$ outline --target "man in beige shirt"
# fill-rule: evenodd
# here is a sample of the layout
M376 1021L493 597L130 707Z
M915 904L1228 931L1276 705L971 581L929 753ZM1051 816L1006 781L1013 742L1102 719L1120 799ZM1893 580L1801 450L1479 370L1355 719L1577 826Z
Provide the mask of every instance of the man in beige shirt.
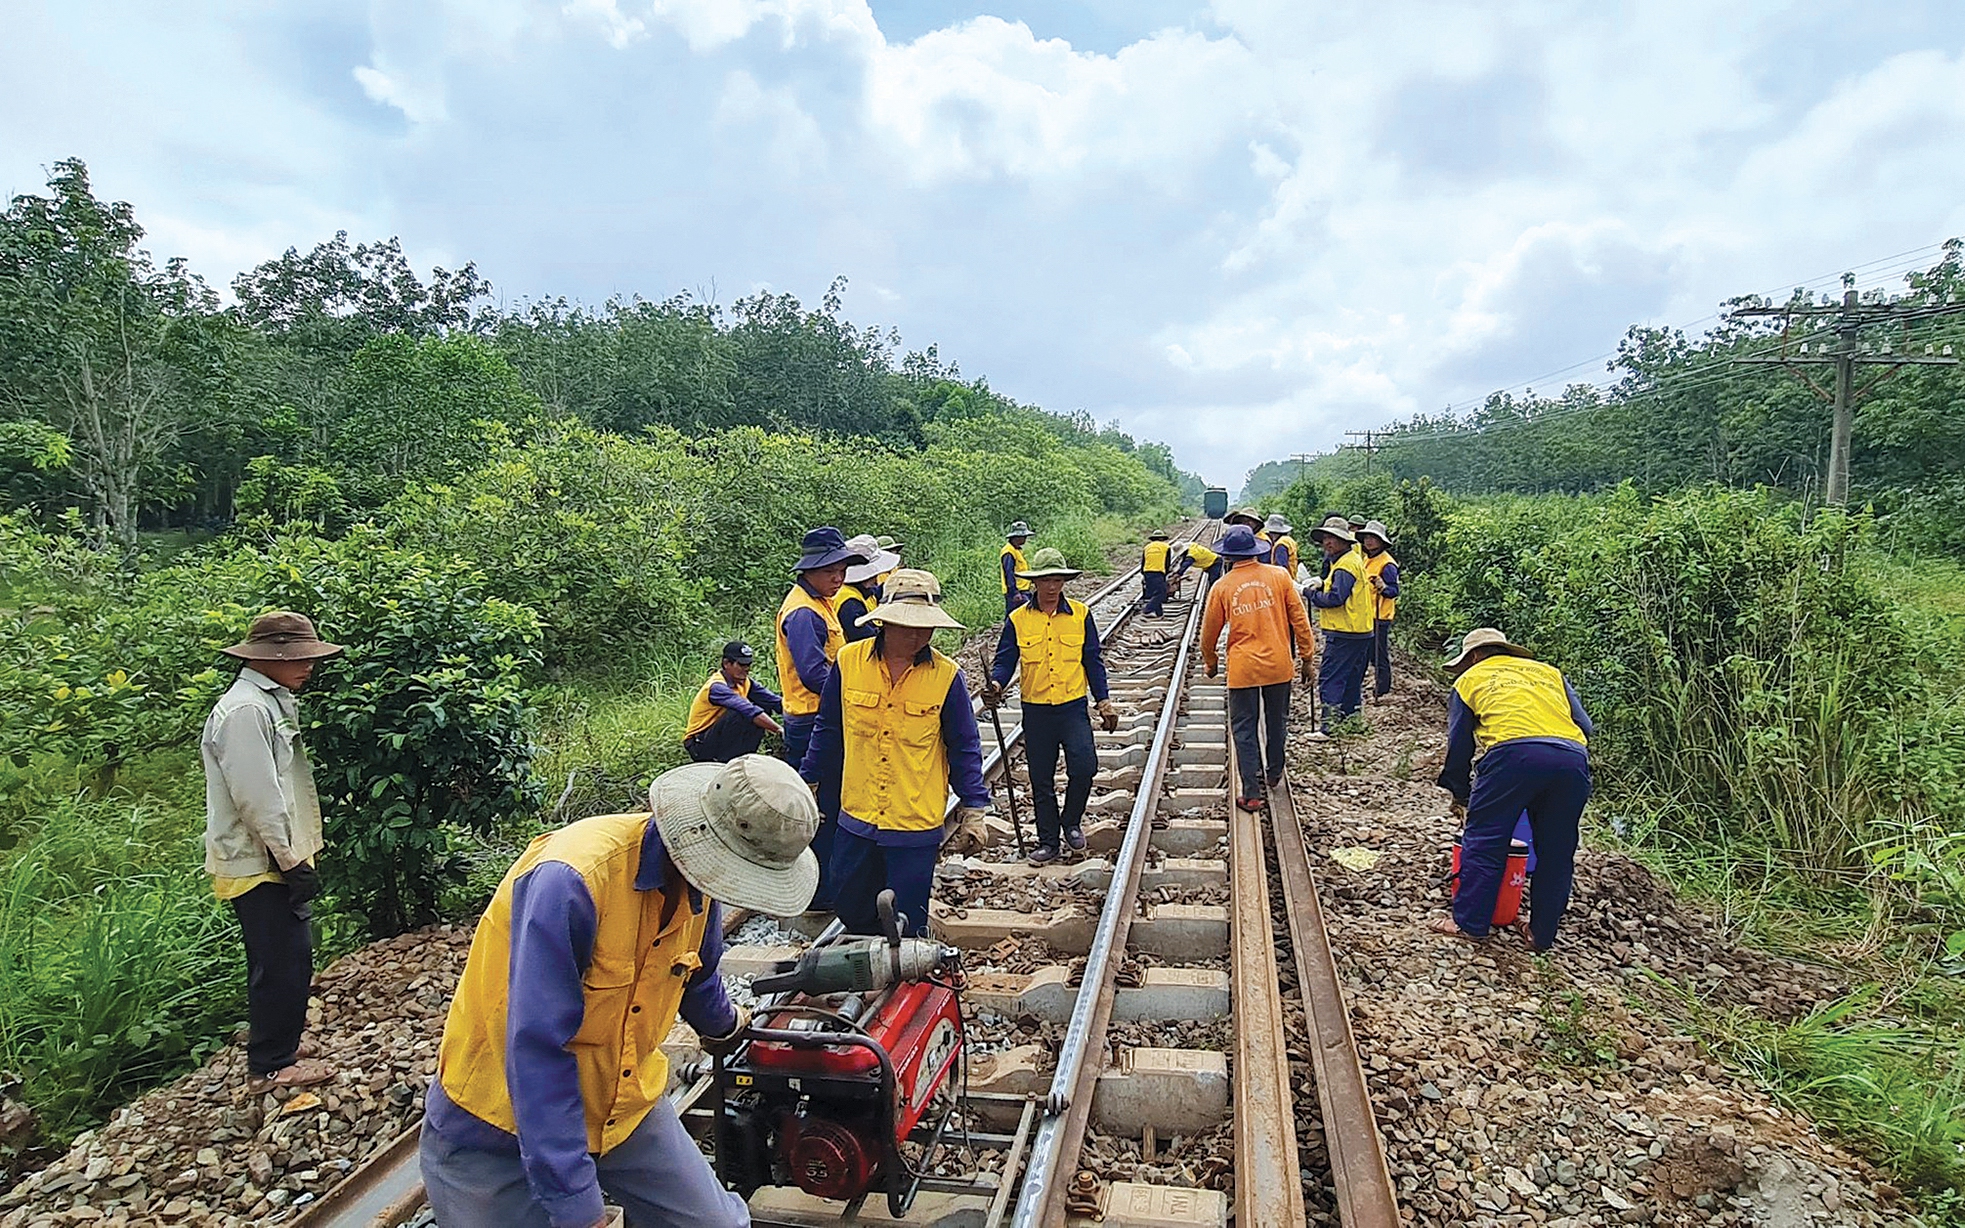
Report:
M309 618L280 611L255 618L246 640L221 651L245 664L206 722L201 741L207 796L205 864L218 898L230 903L241 924L247 960L249 1021L248 1062L256 1083L295 1087L324 1082L336 1073L303 1039L312 971L311 902L320 889L313 860L323 846L321 813L310 763L300 737L296 693L305 686L317 663L343 650L320 639Z

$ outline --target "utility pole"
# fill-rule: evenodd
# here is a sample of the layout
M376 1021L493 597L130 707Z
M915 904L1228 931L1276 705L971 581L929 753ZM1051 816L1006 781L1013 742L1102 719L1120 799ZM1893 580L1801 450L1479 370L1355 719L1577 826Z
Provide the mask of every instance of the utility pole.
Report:
M1361 451L1366 455L1365 466L1368 473L1372 470L1372 459L1381 446L1376 439L1385 432L1367 431L1347 431L1343 433L1348 437L1361 437L1366 441L1362 444L1340 444L1340 450Z
M1307 464L1319 454L1315 453L1295 453L1290 458L1299 464L1299 484L1307 478Z
M1862 303L1848 276L1840 304L1824 303L1818 306L1742 308L1730 313L1735 316L1783 316L1781 355L1735 359L1747 365L1784 366L1832 404L1832 431L1825 500L1830 505L1847 504L1854 407L1871 392L1906 366L1957 366L1951 345L1924 345L1922 355L1895 352L1890 341L1875 345L1859 340L1863 327L1894 324L1905 330L1913 320L1928 319L1965 310L1965 304ZM1825 320L1835 340L1817 344L1812 353L1808 342L1800 342L1790 353L1786 335L1796 320ZM1803 368L1826 365L1834 367L1833 391L1823 389ZM1888 369L1859 388L1856 383L1858 366L1884 367Z

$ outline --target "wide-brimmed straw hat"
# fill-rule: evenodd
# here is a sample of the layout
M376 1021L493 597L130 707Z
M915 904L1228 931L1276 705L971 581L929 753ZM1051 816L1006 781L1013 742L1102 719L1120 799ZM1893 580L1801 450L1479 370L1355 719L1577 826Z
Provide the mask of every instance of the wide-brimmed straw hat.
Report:
M806 910L817 888L820 867L809 846L820 821L812 791L789 764L774 758L748 753L726 764L689 764L664 773L650 785L649 800L658 834L683 877L707 896L729 905L785 918Z
M1019 520L1010 525L1005 533L1006 539L1013 539L1019 537L1028 537L1033 535L1031 529L1025 521Z
M1070 568L1061 550L1055 547L1046 547L1034 552L1027 570L1020 570L1016 573L1019 578L1032 579L1052 577L1075 578L1083 574L1081 570Z
M801 542L801 555L793 570L801 572L829 567L841 562L856 563L865 561L865 556L848 546L840 530L834 527L824 526L806 531Z
M1446 662L1445 669L1455 675L1469 666L1471 655L1485 648L1510 655L1533 659L1533 654L1526 648L1508 641L1504 633L1495 628L1484 627L1471 630L1463 638L1458 654Z
M1377 537L1388 546L1395 544L1387 528L1382 522L1375 520L1370 520L1358 532L1358 536L1369 534Z
M1244 525L1237 524L1225 532L1214 548L1215 552L1226 559L1252 558L1264 552L1263 544L1257 540L1253 531Z
M863 622L921 628L962 629L962 625L943 609L941 587L935 576L923 570L905 568L894 571L885 584L880 604L862 618Z
M304 615L286 611L261 614L251 622L246 640L219 650L224 654L243 661L293 661L323 659L343 653L343 646L321 640L311 619Z
M1293 531L1292 527L1286 518L1280 513L1275 513L1268 516L1263 526L1263 531L1274 534L1287 534Z
M1231 524L1239 520L1248 520L1252 525L1259 526L1262 522L1263 518L1260 512L1252 507L1244 507L1233 512L1224 518L1225 522Z
M850 584L859 584L873 579L899 566L900 556L896 553L881 549L876 538L869 534L861 534L846 541L844 547L857 553L866 561L849 566L844 580Z
M1355 536L1348 521L1340 516L1333 515L1318 527L1310 530L1309 535L1313 541L1324 535L1332 536L1347 543L1355 543Z

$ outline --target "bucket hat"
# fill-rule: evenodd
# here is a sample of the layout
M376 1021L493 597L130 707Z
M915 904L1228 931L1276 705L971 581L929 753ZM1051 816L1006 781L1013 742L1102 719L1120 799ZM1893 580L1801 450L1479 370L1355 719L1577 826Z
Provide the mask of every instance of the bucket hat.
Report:
M343 646L321 640L311 619L304 615L286 611L260 614L251 621L246 640L219 650L224 654L243 661L294 661L323 659L343 653Z
M649 796L653 820L664 846L685 879L708 896L725 904L782 917L803 913L815 893L819 875L817 859L808 847L818 828L819 813L811 790L787 762L751 753L724 764L689 764L661 775L651 784Z
M1069 567L1061 550L1055 547L1045 547L1034 552L1027 570L1021 570L1016 573L1019 578L1032 579L1051 577L1075 578L1083 574L1080 570Z
M739 639L726 644L722 652L722 660L748 665L754 663L755 653L751 646Z
M962 625L942 608L941 585L933 575L921 569L904 568L893 572L885 586L881 603L874 610L863 616L862 622L922 628L962 629Z
M1169 540L1169 533L1163 529L1157 529L1150 532L1148 536L1149 540L1162 541Z
M1368 523L1365 517L1354 514L1347 517L1347 523L1354 532L1364 527Z
M889 535L879 535L876 539L876 546L881 550L886 551L899 552L905 548L905 543Z
M1284 516L1280 513L1275 513L1268 516L1263 526L1263 531L1274 534L1287 534L1293 531L1292 527Z
M1232 524L1238 521L1245 520L1249 522L1251 526L1259 526L1264 518L1254 507L1244 507L1233 512L1224 519L1226 523Z
M806 531L801 542L801 556L793 569L800 572L832 566L840 562L856 563L864 561L864 556L849 547L839 529L827 525Z
M1450 674L1458 674L1468 667L1470 655L1481 649L1487 648L1511 655L1533 659L1533 654L1523 647L1508 641L1504 633L1497 629L1489 627L1471 629L1463 638L1458 654L1446 662L1445 667Z
M845 542L846 548L855 552L866 561L849 566L845 579L847 583L858 584L871 580L899 566L900 556L896 553L881 549L876 538L869 534L861 534Z
M1253 531L1246 526L1238 524L1226 532L1215 547L1215 552L1226 559L1252 558L1263 552L1263 546L1256 539Z
M1381 521L1372 520L1367 522L1359 532L1359 535L1368 534L1376 536L1388 547L1395 544L1385 525Z
M1031 529L1025 521L1019 520L1010 525L1005 533L1006 538L1028 537L1033 535Z
M1315 541L1323 534L1348 543L1355 543L1355 535L1349 523L1341 516L1333 515L1317 528L1310 530L1309 536Z

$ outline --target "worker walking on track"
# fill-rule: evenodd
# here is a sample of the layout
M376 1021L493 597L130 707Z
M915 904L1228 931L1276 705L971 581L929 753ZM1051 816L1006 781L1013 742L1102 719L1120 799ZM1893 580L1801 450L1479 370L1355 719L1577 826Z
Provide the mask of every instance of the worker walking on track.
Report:
M1308 681L1313 632L1303 602L1286 573L1260 560L1262 545L1244 525L1225 533L1219 552L1234 565L1210 590L1201 628L1201 648L1207 675L1214 678L1218 669L1218 641L1224 628L1228 631L1228 707L1240 778L1239 807L1247 812L1262 809L1266 791L1284 781L1287 722L1292 678L1299 673ZM1295 659L1297 651L1305 653L1299 667Z
M1576 692L1556 668L1537 660L1494 628L1478 628L1465 635L1460 651L1445 667L1456 678L1449 704L1447 753L1438 783L1454 797L1456 809L1464 814L1460 877L1451 915L1430 923L1436 932L1480 939L1489 933L1517 822L1527 812L1537 861L1529 884L1531 946L1538 951L1552 947L1572 890L1580 817L1593 789L1586 744L1595 729Z
M1323 705L1322 728L1311 736L1319 741L1329 738L1332 725L1357 714L1362 708L1362 680L1372 652L1376 626L1376 594L1365 579L1364 557L1346 520L1333 516L1311 533L1329 564L1325 579L1306 588L1304 598L1319 611L1319 621L1324 633L1324 653L1319 672L1319 696Z
M277 611L253 619L245 641L220 650L243 665L202 728L201 751L206 787L205 867L217 898L229 904L240 925L246 957L248 1018L247 1060L253 1083L261 1088L306 1086L329 1081L337 1073L304 1037L312 975L312 901L321 889L314 861L324 846L322 816L308 754L302 742L297 698L320 662L343 652L341 646L323 641L306 615Z
M880 933L876 901L882 889L892 889L912 935L927 932L929 890L939 848L958 853L979 853L988 841L984 818L990 796L982 774L981 741L964 674L955 662L930 646L935 628L962 629L942 608L940 583L926 571L900 568L890 578L880 605L866 617L878 627L875 637L846 646L824 693L816 731L801 771L823 793L829 786L839 798L838 827L831 870L837 916L849 933ZM951 786L959 802L953 821L944 822Z
M684 730L683 747L693 762L728 762L742 755L756 753L766 732L782 735L785 730L772 716L783 712L782 698L750 677L755 651L744 641L733 641L725 645L718 670L709 677L694 698Z
M780 607L775 624L777 666L784 710L783 756L795 769L803 762L817 722L821 697L846 638L833 603L851 566L868 560L847 545L837 527L815 527L804 535L796 567L797 579ZM821 869L814 907L831 908L830 857L838 804L837 794L823 789L818 798L822 822L812 844Z
M1298 545L1291 535L1293 528L1282 514L1276 512L1268 517L1264 525L1264 533L1270 544L1270 554L1266 561L1283 569L1294 583L1298 562L1299 552Z
M899 566L899 554L880 548L876 537L863 534L848 540L845 546L866 558L865 562L849 566L843 583L834 599L834 608L847 643L870 638L875 630L863 617L878 604L882 578Z
M1376 520L1368 522L1357 535L1359 547L1364 557L1364 574L1375 600L1374 643L1371 657L1375 696L1382 698L1393 690L1390 634L1400 591L1400 569L1389 548L1393 543L1385 524Z
M732 1004L719 974L723 904L783 917L806 908L819 871L808 845L819 820L811 795L795 772L778 760L752 755L724 764L691 764L666 773L650 786L650 811L588 818L535 838L506 875L480 921L445 1024L420 1141L421 1171L432 1209L443 1228L589 1228L603 1223L603 1194L625 1208L631 1225L739 1227L750 1223L744 1199L724 1189L665 1096L670 1066L662 1046L679 1014L714 1054L733 1050L749 1012Z
M1168 579L1169 563L1172 552L1168 533L1164 530L1153 530L1142 552L1142 610L1149 617L1164 618L1164 604L1168 594Z
M1086 696L1095 702L1105 731L1116 732L1119 717L1111 700L1097 627L1088 607L1063 595L1064 584L1083 573L1068 566L1061 552L1049 547L1036 551L1030 569L1019 574L1034 583L1034 599L1011 614L1002 630L990 677L982 690L983 703L992 710L1001 704L1012 674L1019 668L1023 737L1036 816L1036 846L1027 859L1035 866L1057 860L1062 847L1084 850L1083 817L1098 763ZM1066 764L1067 786L1062 813L1058 805L1055 777L1060 751Z
M999 554L999 562L1006 617L1021 604L1029 599L1032 589L1030 582L1018 578L1018 573L1028 568L1023 549L1032 534L1028 525L1020 519L1012 524L1006 532L1006 543Z

